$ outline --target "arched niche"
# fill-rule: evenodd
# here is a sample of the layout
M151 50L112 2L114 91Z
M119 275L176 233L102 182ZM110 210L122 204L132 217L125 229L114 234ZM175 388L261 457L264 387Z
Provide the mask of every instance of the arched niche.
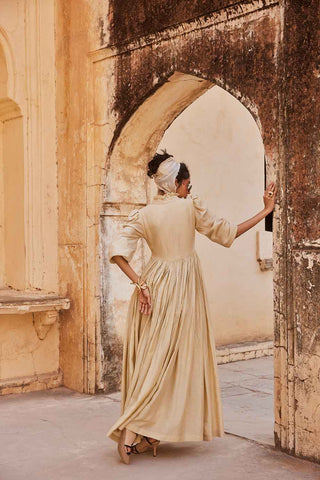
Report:
M7 97L14 99L15 97L15 68L13 55L11 49L10 44L5 31L0 27L0 51L1 49L0 58L0 98Z
M1 287L7 286L19 289L25 289L26 250L25 244L24 183L23 117L19 105L8 95L13 91L12 64L8 58L9 49L7 44L0 44L0 167L0 283ZM4 37L0 30L0 42Z

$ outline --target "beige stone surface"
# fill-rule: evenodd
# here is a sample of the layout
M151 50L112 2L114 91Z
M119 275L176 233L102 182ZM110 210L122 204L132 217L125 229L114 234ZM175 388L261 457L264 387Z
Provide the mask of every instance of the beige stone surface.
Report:
M0 315L0 336L1 340L0 361L0 384L2 387L8 384L15 383L22 377L32 377L44 374L59 370L59 326L57 321L50 328L44 340L39 339L33 323L33 313L21 315ZM1 393L5 393L4 389Z
M178 116L166 131L158 147L158 151L165 148L178 160L186 163L191 173L192 191L199 194L212 212L225 217L234 223L241 223L243 218L249 218L254 211L263 206L262 196L264 189L264 149L262 139L256 122L242 103L225 90L215 85L196 100ZM264 219L243 235L236 239L230 251L214 244L202 235L197 234L196 245L203 267L213 319L216 342L217 346L240 342L272 340L273 335L273 271L261 271L256 258L257 252L256 233L269 234L272 248L272 232L266 232Z
M22 395L8 395L0 399L2 426L0 433L0 453L1 473L4 480L21 480L26 478L56 480L84 479L111 476L115 479L139 479L146 477L159 480L165 477L171 480L182 478L189 480L211 478L226 480L242 478L249 480L271 480L278 477L284 480L317 480L320 475L320 466L307 461L300 460L274 449L272 442L272 358L252 360L219 366L222 388L226 435L222 438L215 438L209 442L161 442L157 450L157 457L153 457L151 452L133 456L129 466L123 464L118 455L115 443L106 437L106 431L119 414L120 406L119 394L93 396L73 391L64 387L42 392L35 392Z
M36 293L59 293L58 274L58 202L56 145L55 30L55 3L49 0L43 2L18 0L1 2L0 39L0 236L0 287L11 287L20 291L20 297L26 290ZM59 323L57 317L49 319L50 314L43 313L41 321L34 319L32 311L50 309L48 305L26 305L26 299L16 300L14 305L1 303L0 314L0 372L1 394L7 394L16 391L24 391L50 388L50 381L54 386L61 385L62 377L59 371ZM39 328L43 331L39 339ZM45 322L46 326L39 327Z

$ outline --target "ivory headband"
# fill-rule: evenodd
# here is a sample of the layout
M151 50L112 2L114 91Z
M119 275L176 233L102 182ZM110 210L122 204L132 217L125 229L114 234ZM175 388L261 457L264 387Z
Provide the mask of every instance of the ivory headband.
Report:
M175 180L180 168L180 162L178 162L171 157L169 157L159 165L156 173L152 177L157 185L160 189L166 192L176 192Z

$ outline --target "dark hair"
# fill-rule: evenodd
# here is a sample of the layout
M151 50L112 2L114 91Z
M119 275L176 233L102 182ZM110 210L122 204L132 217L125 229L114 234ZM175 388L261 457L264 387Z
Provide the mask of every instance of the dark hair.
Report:
M171 157L173 157L173 155L169 154L166 150L162 150L163 154L157 153L155 154L151 161L148 162L148 168L147 175L152 178L153 176L157 171L160 164L167 159ZM186 164L181 162L180 163L180 168L176 177L176 181L177 180L179 184L183 179L187 179L190 177L190 173Z

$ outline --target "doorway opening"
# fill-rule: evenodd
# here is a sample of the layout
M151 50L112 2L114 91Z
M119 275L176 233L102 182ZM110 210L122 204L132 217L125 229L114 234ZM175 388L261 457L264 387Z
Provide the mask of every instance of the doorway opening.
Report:
M207 80L177 72L137 109L122 130L114 143L109 162L105 188L102 221L102 230L106 243L131 209L147 204L156 192L154 182L146 176L146 165L156 151L165 148L179 161L186 162L191 172L192 192L198 193L212 211L236 223L240 223L262 209L266 175L263 143L257 123L247 108L227 91ZM199 234L195 244L203 266L215 334L222 392L226 432L273 444L273 321L272 268L265 261L263 269L260 261L272 259L272 231L266 229L266 223L262 221L237 239L230 250L213 244ZM117 287L123 278L117 268L108 265L108 275L104 275L103 294L113 301L105 302L109 307L102 319L116 329L114 339L102 340L103 347L122 337L124 324L115 319L125 318L131 288L126 286L120 291ZM150 252L145 242L141 242L132 261L139 271L142 264L147 262ZM111 358L108 350L104 358ZM253 411L252 404L257 406L258 410ZM257 414L262 421L258 426ZM121 355L115 361L121 360Z

